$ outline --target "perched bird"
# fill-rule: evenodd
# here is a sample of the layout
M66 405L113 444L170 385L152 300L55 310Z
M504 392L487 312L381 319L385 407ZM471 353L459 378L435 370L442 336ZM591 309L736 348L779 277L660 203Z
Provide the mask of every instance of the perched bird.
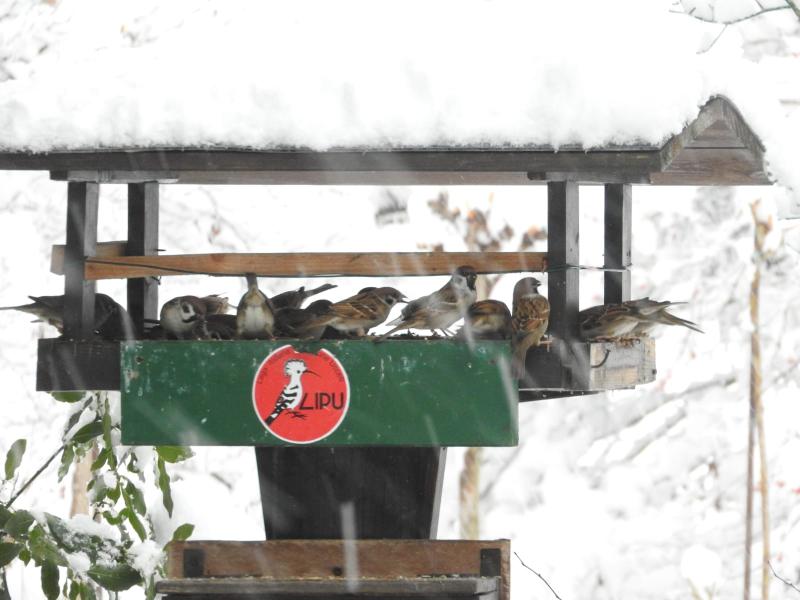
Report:
M631 336L633 331L640 322L636 315L635 307L622 303L620 304L609 304L594 306L580 311L578 317L581 338L585 340L602 339L614 339Z
M302 376L307 372L312 373L308 368L305 362L299 359L287 360L284 366L284 371L285 375L289 376L289 381L286 386L282 389L281 393L276 401L276 405L272 412L265 420L266 425L270 425L288 409L293 418L305 419L306 416L296 411L296 407L302 402L303 396Z
M429 329L434 333L440 329L445 335L449 335L448 328L465 315L469 306L474 303L477 297L475 286L477 275L474 269L468 266L461 266L456 269L451 278L442 288L426 296L413 300L403 309L400 317L388 324L394 328L381 336L378 340L383 340L397 331L405 329Z
M209 314L204 318L196 321L189 337L200 340L231 340L236 338L237 334L237 319L235 315L225 314Z
M518 379L522 377L525 371L525 361L528 350L532 347L539 345L549 323L550 306L547 298L537 292L541 282L532 277L526 277L516 283L513 293L513 307L512 319L513 335L512 339L513 357L513 372Z
M335 284L329 283L307 291L305 287L301 287L296 290L287 291L274 296L270 300L275 311L285 308L292 308L299 309L307 298L337 287Z
M309 338L321 338L326 326L309 327L309 323L315 318L325 314L333 303L328 300L316 300L305 308L298 308L288 307L275 310L275 334L284 337Z
M475 302L467 309L464 326L459 331L458 335L467 339L511 339L512 327L512 320L511 313L505 303L495 300L488 299Z
M135 339L135 331L132 320L125 309L108 295L97 293L95 297L94 331L102 340L113 341ZM16 310L36 316L35 322L45 322L55 327L63 335L64 294L57 296L28 296L33 302L29 304L9 307L1 307L0 310Z
M228 307L227 298L216 295L201 297L188 295L174 298L165 303L162 307L160 313L160 325L169 335L178 339L185 339L190 338L197 321L205 319L207 315L225 313Z
M237 308L237 337L245 339L269 339L273 337L274 319L274 312L269 299L258 287L257 277L251 273L246 274L248 290L242 297Z
M323 314L311 320L308 324L308 329L328 326L341 332L364 336L369 329L384 322L395 304L405 301L405 296L395 288L387 287L380 287L356 295L331 305Z

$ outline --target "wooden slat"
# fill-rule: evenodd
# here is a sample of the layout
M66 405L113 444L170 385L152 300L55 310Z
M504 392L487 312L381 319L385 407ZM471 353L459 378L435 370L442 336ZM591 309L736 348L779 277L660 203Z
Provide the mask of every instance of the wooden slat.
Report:
M96 244L95 257L102 258L125 256L127 245L127 241L112 241L110 242L101 242ZM66 245L61 244L52 245L51 252L51 259L50 272L57 275L64 275L64 258Z
M128 184L128 242L125 254L136 255L156 256L158 251L159 209L159 184L154 182ZM141 337L145 329L145 321L158 318L158 282L153 278L136 278L127 280L127 309L136 330L136 334Z
M89 340L93 334L95 319L95 283L85 279L85 265L87 258L95 254L98 216L99 185L95 183L77 183L68 183L65 256L64 260L65 272L65 295L63 320L65 337L72 339Z
M86 279L91 280L196 274L239 276L249 272L268 277L359 276L385 277L392 276L447 275L460 265L470 265L480 273L543 272L546 254L539 252L500 252L366 253L343 253L286 253L234 254L230 253L94 258L86 262Z
M476 541L384 540L276 540L264 542L200 541L172 542L167 546L167 579L185 579L184 557L187 550L200 558L201 572L193 573L194 577L265 577L277 579L287 579L347 577L347 556L354 557L360 579L412 578L450 575L473 576L497 576L498 572L481 572L481 554L499 550L499 575L501 579L501 600L508 600L510 585L510 542L506 540Z
M159 594L166 594L167 598L178 597L228 598L233 597L251 598L258 594L258 598L280 595L284 597L313 598L327 598L336 597L357 598L363 596L388 596L396 598L472 598L480 596L481 600L490 600L498 598L499 586L497 578L464 577L452 578L439 577L435 578L421 578L357 580L336 579L314 580L235 579L163 580L157 583L156 589Z
M606 184L604 193L604 265L609 268L616 269L629 269L621 272L608 271L604 273L604 303L619 303L630 299L631 281L631 275L630 270L631 260L632 222L632 197L630 185Z
M59 339L39 339L38 344L38 354L36 384L36 391L74 391L97 390L120 390L120 347L118 342L93 341L75 341Z

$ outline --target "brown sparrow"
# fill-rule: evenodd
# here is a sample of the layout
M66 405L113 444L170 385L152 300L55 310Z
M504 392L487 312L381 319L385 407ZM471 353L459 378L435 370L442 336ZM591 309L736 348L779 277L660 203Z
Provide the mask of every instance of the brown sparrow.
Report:
M580 311L578 316L580 333L583 340L606 339L615 339L631 336L633 331L640 322L636 314L636 308L626 303L614 303L594 306Z
M330 300L316 300L305 308L299 308L287 307L275 310L275 334L282 337L311 338L320 338L326 326L309 327L309 323L317 317L326 314L332 305Z
M227 298L216 295L201 297L188 295L174 298L165 303L162 307L160 313L160 325L169 335L178 339L189 339L197 321L202 321L207 315L224 313L228 307Z
M467 309L464 326L459 331L458 336L469 339L511 339L512 327L511 313L505 303L496 300L488 299L475 302Z
M426 296L413 300L403 309L400 317L388 324L392 329L377 339L382 340L399 330L408 329L428 329L435 333L437 329L442 331L445 335L452 335L447 329L465 315L469 306L475 302L477 296L475 286L477 275L474 269L468 266L461 266L456 269L451 278L442 288Z
M97 293L95 297L94 331L102 340L113 341L135 339L135 332L132 321L126 310L108 295ZM33 302L29 304L9 307L0 307L0 310L16 310L30 314L36 317L35 322L45 322L55 327L59 333L63 334L64 295L56 296L28 296Z
M380 287L356 295L331 305L323 314L311 320L308 324L308 330L320 327L328 326L342 332L364 336L369 329L384 322L395 304L405 301L405 296L395 288L387 287Z
M196 321L189 338L200 340L231 340L236 339L237 333L237 321L235 315L225 314L209 314L203 319Z
M514 375L521 379L525 372L525 361L528 350L534 346L538 346L548 326L550 310L549 300L537 292L541 282L532 277L526 277L516 283L513 293L513 308L512 319L513 335L512 339Z
M285 308L290 308L299 309L307 298L337 287L337 285L328 283L310 290L306 290L305 287L301 287L296 290L287 291L274 296L270 300L275 311Z
M256 274L248 273L246 277L248 285L248 290L242 297L237 308L236 321L237 337L244 339L269 339L273 338L274 312L269 299L259 288Z
M639 322L633 330L631 335L636 336L648 335L657 325L678 325L683 326L700 333L705 333L695 323L678 317L667 311L669 307L686 303L684 302L656 301L646 297L641 299L628 301L623 303L634 308Z

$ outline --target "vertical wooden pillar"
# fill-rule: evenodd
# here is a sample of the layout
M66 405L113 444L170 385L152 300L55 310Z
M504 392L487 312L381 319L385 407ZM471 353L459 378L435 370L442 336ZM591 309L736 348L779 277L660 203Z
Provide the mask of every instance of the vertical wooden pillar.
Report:
M604 229L605 233L604 248L604 263L606 268L627 269L623 272L604 272L604 303L617 303L629 300L631 296L631 281L629 269L631 262L632 212L631 184L605 184L604 214Z
M446 450L441 448L391 447L364 448L348 447L332 448L304 447L256 447L256 452L266 539L341 539L353 534L356 539L433 539L436 535ZM347 523L348 515L353 515L354 523Z
M579 191L578 184L574 182L548 182L548 248L547 252L548 270L548 297L551 309L548 332L553 336L569 342L578 338L579 284L579 270L568 266L578 267L579 263Z
M128 184L128 238L126 254L134 256L157 255L159 228L159 184L155 182ZM141 337L144 331L144 319L158 319L158 290L157 281L153 278L134 278L127 281L127 308L135 327L137 337Z
M98 183L86 183L68 182L66 244L64 262L65 285L64 334L67 339L91 339L94 328L95 296L95 281L85 281L85 266L86 258L95 254L96 249L99 189Z

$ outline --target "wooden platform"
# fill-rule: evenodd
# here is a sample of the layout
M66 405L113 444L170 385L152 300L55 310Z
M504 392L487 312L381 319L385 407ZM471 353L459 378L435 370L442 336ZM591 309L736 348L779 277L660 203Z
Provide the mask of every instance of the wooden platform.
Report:
M390 597L399 598L474 598L508 600L510 585L509 554L509 540L479 541L383 540L283 540L262 542L230 542L212 541L172 542L167 549L167 578L158 584L157 590L168 598L271 598L275 597L354 598Z

